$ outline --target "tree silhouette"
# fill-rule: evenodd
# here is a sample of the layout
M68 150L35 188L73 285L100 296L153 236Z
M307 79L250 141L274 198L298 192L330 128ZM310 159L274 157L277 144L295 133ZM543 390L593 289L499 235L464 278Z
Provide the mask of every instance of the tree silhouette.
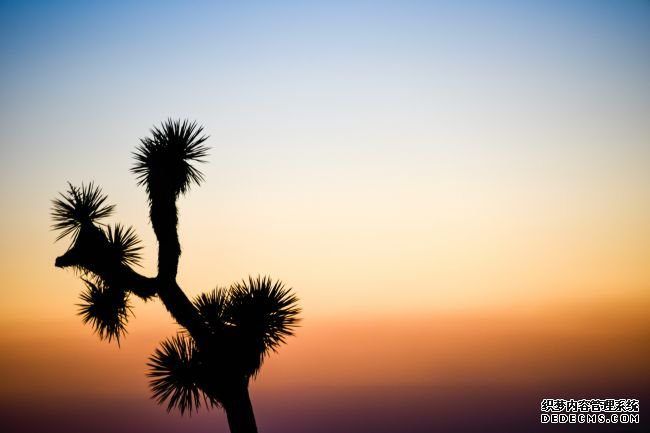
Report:
M128 301L131 294L146 300L158 297L181 328L176 335L162 342L148 362L151 389L156 400L170 411L175 408L182 413L195 411L202 406L208 407L220 406L225 410L231 433L258 432L248 390L249 380L258 373L265 358L279 347L297 326L299 310L296 296L280 282L265 276L249 277L226 288L217 288L190 300L175 281L181 250L177 232L178 216L176 200L194 184L199 185L205 178L192 164L203 162L209 149L203 144L207 139L202 128L193 122L170 119L151 130L151 136L142 139L134 154L136 163L132 169L140 185L145 186L148 197L150 220L158 241L158 273L156 277L145 277L133 269L140 259L140 242L133 229L119 225L105 225L101 221L114 213L114 205L106 204L107 196L94 184L69 185L67 192L52 202L53 229L60 231L57 240L70 236L72 241L67 251L54 262L57 267L74 269L85 283L86 289L80 296L79 313L84 323L89 323L101 339L119 342L126 333L126 327L132 308Z

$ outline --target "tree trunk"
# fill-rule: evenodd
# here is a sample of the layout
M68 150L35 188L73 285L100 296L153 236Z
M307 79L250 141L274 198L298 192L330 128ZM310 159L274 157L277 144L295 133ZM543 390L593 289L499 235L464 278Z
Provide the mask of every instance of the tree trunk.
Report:
M177 229L178 217L176 203L176 198L173 192L151 194L150 219L159 244L158 259L158 294L163 303L170 313L179 324L187 329L196 341L202 342L207 333L196 309L192 303L176 282L177 269L181 252Z
M223 403L231 433L257 433L256 423L251 402L249 395L247 384L236 388Z

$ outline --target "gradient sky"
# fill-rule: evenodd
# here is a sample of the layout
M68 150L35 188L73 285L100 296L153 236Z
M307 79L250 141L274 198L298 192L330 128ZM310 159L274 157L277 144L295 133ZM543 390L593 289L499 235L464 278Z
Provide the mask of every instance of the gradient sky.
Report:
M466 387L482 385L512 402L527 401L533 421L543 391L567 389L585 396L649 389L650 293L650 5L647 1L269 2L0 2L0 196L2 203L0 286L1 400L17 432L33 404L44 399L66 407L59 393L89 405L88 413L124 413L126 394L148 413L139 422L153 419L169 432L185 423L149 402L143 364L157 342L175 329L160 303L136 304L136 316L121 350L98 341L74 314L81 284L72 273L53 268L54 258L68 247L50 231L49 201L70 182L95 180L118 206L114 221L133 225L146 243L144 273L155 271L155 239L148 223L145 193L129 172L132 151L151 126L171 116L198 120L211 137L205 184L179 201L182 252L179 280L190 296L256 273L269 274L295 288L304 309L304 326L262 373L252 395L267 432L303 430L345 431L331 419L345 419L348 431L399 431L399 421L414 420L409 431L453 430L451 420L431 417L432 406L453 414L431 387L441 386L459 399L489 398ZM50 403L41 416L71 432L65 409ZM192 418L209 431L226 426L218 413ZM571 366L568 373L545 369L540 361ZM494 431L507 431L507 415L494 419ZM377 423L358 424L357 411ZM394 387L386 394L367 391L373 387Z

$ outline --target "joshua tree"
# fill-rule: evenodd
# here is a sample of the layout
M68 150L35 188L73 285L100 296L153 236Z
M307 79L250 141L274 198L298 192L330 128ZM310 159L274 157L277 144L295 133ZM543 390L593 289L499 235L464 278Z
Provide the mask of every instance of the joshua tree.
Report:
M192 184L200 184L205 178L192 164L203 162L208 150L204 143L207 139L195 122L169 120L151 130L151 136L142 139L134 154L135 162L132 171L147 190L151 223L158 241L158 272L156 277L146 277L133 270L140 258L140 243L133 229L118 224L105 226L101 221L113 213L114 205L106 204L107 196L94 184L69 185L67 192L53 201L53 228L60 232L57 241L70 235L72 242L66 253L56 259L55 266L63 268L74 268L85 283L86 289L81 295L80 314L84 323L90 323L100 338L119 342L126 332L126 327L131 311L129 296L134 295L146 300L158 297L181 328L176 335L162 342L148 362L150 383L154 398L161 404L166 403L168 412L175 408L181 412L197 410L201 405L208 407L221 406L226 412L231 433L251 433L257 430L248 390L249 380L257 374L265 358L291 335L298 321L297 298L278 281L274 282L268 277L249 277L226 288L217 288L190 300L175 281L181 251L177 230L178 216L176 202L180 195L185 194Z

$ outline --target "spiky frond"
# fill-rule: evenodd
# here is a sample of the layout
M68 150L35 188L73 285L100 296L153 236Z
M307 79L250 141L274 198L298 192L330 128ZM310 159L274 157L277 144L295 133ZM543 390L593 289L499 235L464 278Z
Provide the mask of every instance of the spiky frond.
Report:
M60 231L57 241L70 234L72 234L75 240L82 225L95 223L111 214L114 209L114 205L106 205L107 196L103 194L101 189L91 182L87 184L82 183L80 187L73 186L70 182L66 194L60 193L60 198L54 199L51 214L54 222L53 229Z
M87 279L83 279L87 287L86 291L82 292L80 296L82 303L78 304L79 308L79 313L84 323L90 323L93 329L102 340L106 339L110 342L113 338L117 341L119 346L120 338L126 334L126 326L131 308L128 302L128 294L119 289L109 287L105 283L98 279L94 282Z
M198 295L193 301L201 316L208 326L215 332L226 326L224 312L229 301L229 294L227 289L218 287L209 292Z
M249 277L248 281L243 280L232 285L229 291L229 299L225 314L229 322L236 326L245 341L245 345L255 349L259 354L259 360L254 363L254 373L258 370L264 358L270 351L276 351L280 344L285 342L286 337L293 335L299 321L298 316L300 309L297 305L298 300L296 296L279 281L272 282L271 278L258 276L257 278Z
M193 183L200 184L204 178L202 173L191 164L195 162L204 162L203 158L207 156L209 148L203 144L209 137L202 135L203 127L194 122L168 119L159 126L151 129L151 136L140 139L141 143L134 154L135 164L132 168L132 172L136 175L139 185L145 185L150 198L160 193L172 193L177 195L186 193Z
M112 255L123 265L137 265L141 258L140 250L142 249L141 242L134 231L133 227L126 228L118 223L113 226L109 226L106 233Z
M218 288L198 296L193 302L205 322L213 332L215 348L224 357L219 361L234 368L233 372L247 376L255 375L259 370L266 356L284 343L286 338L294 334L294 329L298 326L300 310L297 305L298 299L279 281L272 282L271 278L258 276L257 278L250 277L246 280L232 284L228 289Z
M175 408L183 414L186 410L190 412L198 410L201 405L201 399L207 407L217 405L215 400L210 399L201 389L198 384L201 376L201 368L197 349L193 339L187 335L179 333L175 336L163 341L160 346L150 358L149 366L150 387L153 393L153 397L160 404L167 402L167 412Z

